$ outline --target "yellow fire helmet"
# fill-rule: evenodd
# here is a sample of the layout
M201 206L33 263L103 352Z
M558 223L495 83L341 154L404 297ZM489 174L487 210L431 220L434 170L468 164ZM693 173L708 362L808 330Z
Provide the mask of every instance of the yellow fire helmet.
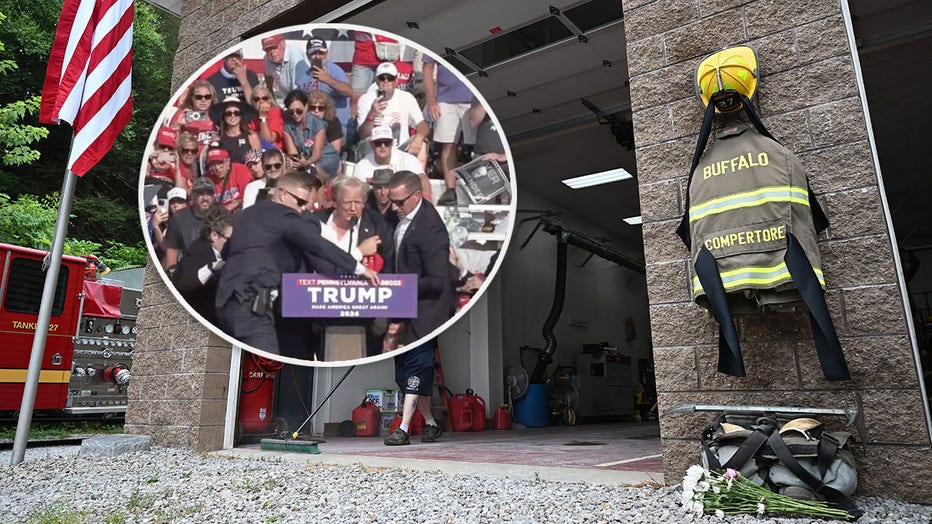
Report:
M750 101L757 91L758 79L758 59L756 53L751 47L743 45L728 48L710 55L703 59L697 67L695 82L697 94L705 108L711 101L719 113L726 113L742 109L741 98L735 95L742 94Z

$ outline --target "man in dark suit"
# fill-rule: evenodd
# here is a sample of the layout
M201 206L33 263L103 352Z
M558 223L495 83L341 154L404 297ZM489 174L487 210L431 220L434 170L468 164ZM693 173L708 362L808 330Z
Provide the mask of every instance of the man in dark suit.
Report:
M398 345L408 345L430 334L450 318L454 311L454 292L449 265L449 237L442 219L432 204L423 198L420 177L411 171L399 171L394 174L388 183L390 200L400 220L394 232L395 254L394 273L414 273L418 275L417 317L389 324L387 337L395 337ZM435 442L442 432L431 414L431 401L434 371L434 354L438 339L434 338L394 358L396 381L405 395L402 425L384 440L386 445L409 445L408 428L416 409L422 413L426 422L425 432L421 442Z
M216 324L215 305L214 306L219 271L224 263L220 254L227 240L232 234L233 217L230 211L220 207L213 207L205 216L201 236L188 247L171 276L172 283L193 309L212 324Z
M232 236L227 243L224 256L226 262L220 276L216 301L218 325L227 333L242 342L270 353L280 354L278 336L274 319L274 308L283 273L297 272L305 254L312 254L333 264L340 274L353 274L364 276L371 284L378 284L378 274L357 262L351 255L319 237L300 214L311 197L309 175L298 173L289 173L282 176L268 199L260 200L237 215Z

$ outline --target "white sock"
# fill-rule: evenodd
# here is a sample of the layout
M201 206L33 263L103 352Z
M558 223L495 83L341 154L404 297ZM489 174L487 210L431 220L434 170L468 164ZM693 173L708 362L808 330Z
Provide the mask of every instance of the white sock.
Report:
M402 423L399 427L399 429L400 429L406 433L408 433L409 427L407 424Z
M438 425L434 418L432 416L429 420L425 421L426 425L431 426L436 426Z

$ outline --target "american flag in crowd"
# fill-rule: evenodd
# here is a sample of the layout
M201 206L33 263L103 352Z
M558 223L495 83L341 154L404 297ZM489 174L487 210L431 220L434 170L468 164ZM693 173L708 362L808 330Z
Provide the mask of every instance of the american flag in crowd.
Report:
M328 46L328 61L336 65L349 75L351 74L354 51L354 30L342 28L315 27L281 32L287 46L292 47L305 51L307 41L313 37L324 39ZM264 53L260 44L261 38L255 37L233 47L243 52L246 67L256 73L260 79L264 79ZM402 79L397 87L404 90L412 90L410 67L400 66ZM222 56L200 73L196 79L206 79L221 68L223 60ZM415 49L402 44L402 51L400 62L412 62L415 57ZM183 91L174 102L175 106L179 105L185 96Z
M41 123L54 124L64 121L71 125L74 135L68 167L75 175L82 176L96 164L112 147L117 136L129 121L132 113L131 92L133 0L65 0L50 55L42 96L39 119Z

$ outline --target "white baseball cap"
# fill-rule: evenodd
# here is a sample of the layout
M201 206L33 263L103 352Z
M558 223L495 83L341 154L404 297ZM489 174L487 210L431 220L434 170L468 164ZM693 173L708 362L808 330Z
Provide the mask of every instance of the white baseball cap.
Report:
M396 67L393 63L389 62L384 62L379 64L376 70L376 77L386 74L394 77L398 77L398 71Z
M167 200L170 201L177 198L184 200L187 200L187 192L185 189L178 187L174 187L167 192Z
M388 139L389 140L394 140L394 138L391 127L387 126L377 126L372 129L370 141L375 141Z

